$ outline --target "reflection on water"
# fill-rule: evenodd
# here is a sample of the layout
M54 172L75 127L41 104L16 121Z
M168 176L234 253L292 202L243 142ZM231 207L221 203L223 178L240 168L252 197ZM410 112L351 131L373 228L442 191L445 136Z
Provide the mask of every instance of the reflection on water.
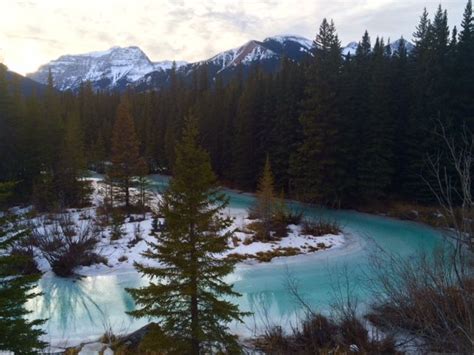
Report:
M40 280L36 290L44 295L29 301L28 308L34 311L31 317L48 319L45 328L51 341L56 342L60 340L72 342L101 336L107 330L111 328L118 333L124 333L144 322L137 322L124 313L133 309L134 304L130 295L124 291L125 287L134 287L139 286L143 283L137 275L122 280L115 275L87 277L75 280L59 278L49 274Z

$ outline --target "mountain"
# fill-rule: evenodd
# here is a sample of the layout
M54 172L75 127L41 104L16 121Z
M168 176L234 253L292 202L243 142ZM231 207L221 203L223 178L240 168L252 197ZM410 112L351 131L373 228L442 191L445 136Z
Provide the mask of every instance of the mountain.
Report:
M345 57L346 56L349 54L352 56L355 55L358 46L358 42L354 42L354 41L349 43L342 49L342 53Z
M345 57L349 54L352 56L354 56L356 52L358 44L358 42L350 42L342 49L342 53ZM402 38L399 39L386 46L390 46L391 52L392 53L393 53L397 52ZM409 53L413 50L414 46L411 42L404 40L407 51Z
M390 42L391 53L395 53L399 51L398 50L400 43L402 40L402 38L401 38L397 40L391 43ZM412 52L414 48L414 45L410 42L406 40L404 40L405 44L405 47L408 53Z
M242 73L244 77L246 76L254 65L258 63L262 69L268 72L276 72L283 57L298 61L302 60L310 51L312 46L312 41L302 37L289 35L291 36L276 36L267 38L262 41L251 40L241 46L220 53L206 60L181 66L177 72L185 81L190 82L195 74L201 69L206 69L209 80L214 81L218 75L225 82L232 78L239 65L242 69ZM134 85L139 91L158 89L164 87L169 84L169 80L163 72L155 71L147 74L141 79L137 81Z
M23 76L15 72L7 70L6 75L7 84L10 90L16 90L17 87L22 94L22 95L26 96L30 96L33 94L41 95L46 90L46 86L31 79Z
M172 64L168 61L153 63L140 48L134 46L129 47L113 47L105 51L92 52L78 55L64 55L53 61L40 67L37 72L28 75L28 77L41 83L47 83L48 74L50 70L54 79L55 87L61 90L76 90L83 81L90 81L96 89L116 89L120 90L125 88L130 84L141 78L146 74L153 71L166 71L170 69Z
M28 77L40 83L47 83L48 74L51 69L55 87L61 90L71 90L76 91L84 81L90 81L95 89L124 91L129 86L139 91L158 90L167 87L170 82L170 74L173 65L173 61L152 62L142 50L134 45L130 47L113 47L105 51L74 55L65 55L40 67L37 72L29 74ZM311 54L313 42L307 38L291 35L280 35L266 38L262 41L252 40L238 47L221 52L206 60L190 63L182 61L176 62L176 72L185 82L189 83L197 76L198 72L205 72L211 82L215 81L218 76L225 82L231 79L240 67L242 76L246 77L252 68L258 64L261 69L269 73L277 71L281 62L284 57L294 61L300 61ZM349 54L354 55L357 47L357 42L351 42L342 49L343 56ZM398 48L399 40L391 43L392 53ZM407 50L410 51L414 46L407 41Z

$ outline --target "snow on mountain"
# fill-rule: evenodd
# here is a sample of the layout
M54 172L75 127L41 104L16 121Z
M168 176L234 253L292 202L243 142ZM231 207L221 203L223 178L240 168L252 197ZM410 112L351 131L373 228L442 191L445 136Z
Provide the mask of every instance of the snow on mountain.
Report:
M356 53L356 51L359 43L354 41L349 43L344 47L342 49L342 54L345 56L349 54L353 57ZM392 53L398 52L399 47L400 43L402 40L402 38L390 43L391 54ZM409 53L413 50L414 46L411 42L408 41L403 39L405 43L405 47L408 53Z
M65 55L40 67L36 72L26 76L40 83L47 83L48 73L50 69L57 89L62 90L77 90L83 81L90 81L95 89L108 90L123 90L130 85L138 90L151 90L163 88L169 85L170 71L173 65L173 61L167 61L152 62L140 48L132 46L130 47L113 47L107 50L75 55ZM276 72L283 57L298 62L304 59L310 53L314 42L304 37L293 35L279 35L266 38L262 41L252 40L239 47L221 52L206 60L193 63L181 61L176 62L177 73L186 81L191 81L193 77L192 73L206 65L209 79L214 81L218 74L225 80L231 79L237 66L242 65L244 77L249 72L252 65L258 63L262 69L270 73ZM351 42L341 50L343 55L355 55L358 43ZM393 53L397 52L401 38L390 44ZM413 44L406 41L407 53L413 49Z
M212 64L220 67L219 72L229 67L236 66L240 64L247 64L271 58L276 58L278 54L267 48L259 41L252 40L239 47L222 52L207 60L200 63Z
M41 83L46 83L50 69L56 86L59 90L77 89L82 82L89 81L93 83L96 88L105 89L113 88L119 85L126 85L139 79L156 68L156 64L152 63L142 50L134 45L130 47L113 47L108 50L76 55L65 55L40 67L38 71L27 76Z
M390 42L391 53L399 52L398 51L400 45L400 43L403 39L405 46L406 50L409 54L414 48L414 45L410 42L401 38L397 40L391 43Z
M173 63L175 63L177 69L184 66L188 64L188 62L184 61L174 61L166 60L164 61L155 62L153 63L154 67L154 70L159 70L166 71L171 69L173 65Z
M358 46L358 43L354 41L349 43L342 49L342 54L345 56L349 54L352 56L355 54Z
M306 49L307 51L311 50L311 49L313 45L313 41L304 37L299 36L295 35L276 35L278 36L274 36L266 38L263 42L276 41L284 45L285 44L289 42L293 42L297 43L302 46L301 47Z
M172 61L151 62L144 52L137 47L113 47L108 50L75 55L65 55L40 67L37 72L27 75L32 79L42 83L47 83L48 73L50 69L53 76L55 87L61 90L77 90L82 82L90 81L95 89L122 90L131 85L145 90L167 86L169 71L173 65ZM281 58L286 57L296 61L301 60L310 50L312 46L312 41L304 37L292 35L281 35L267 38L262 41L251 40L243 45L217 54L209 59L193 63L181 61L176 62L176 67L180 73L186 77L191 77L191 72L204 65L208 66L210 78L225 72L227 76L232 75L233 68L242 65L247 69L254 63L259 63L270 72L276 71Z

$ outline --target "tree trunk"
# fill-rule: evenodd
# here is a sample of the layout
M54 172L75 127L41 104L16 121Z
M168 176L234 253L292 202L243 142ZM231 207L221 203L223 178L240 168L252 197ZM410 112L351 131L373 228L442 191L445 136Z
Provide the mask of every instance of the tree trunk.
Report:
M128 211L130 205L129 201L130 197L129 186L129 182L127 178L125 181L125 206Z
M190 230L190 241L192 246L191 255L192 274L191 279L191 319L191 342L192 354L196 355L200 354L199 327L198 312L198 296L197 273L197 262L195 252L196 243L195 239L194 230L194 225L195 224L191 223Z

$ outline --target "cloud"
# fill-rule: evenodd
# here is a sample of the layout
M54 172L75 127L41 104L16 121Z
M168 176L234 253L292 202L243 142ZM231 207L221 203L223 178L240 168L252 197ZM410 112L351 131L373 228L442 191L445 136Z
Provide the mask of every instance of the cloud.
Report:
M115 45L136 45L142 48L152 60L181 60L194 61L207 58L223 50L238 46L251 39L262 39L271 35L289 33L314 38L323 17L334 18L342 43L360 39L366 28L374 39L377 34L394 39L402 35L410 39L424 6L432 13L440 0L298 0L184 0L68 0L0 0L0 46L7 65L12 69L24 73L34 71L40 65L61 55L107 49ZM460 0L442 0L443 6L448 9L451 24L459 24L465 3Z

